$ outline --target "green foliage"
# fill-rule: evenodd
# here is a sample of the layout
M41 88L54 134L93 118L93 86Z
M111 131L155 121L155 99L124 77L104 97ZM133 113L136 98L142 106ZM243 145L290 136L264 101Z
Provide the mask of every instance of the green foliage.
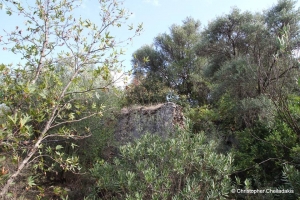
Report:
M166 97L169 92L171 89L167 87L163 83L159 81L155 81L152 79L151 81L147 79L145 81L145 79L138 82L129 85L125 93L125 100L124 105L128 106L129 105L139 104L143 105L150 104L165 102L166 101Z
M208 92L207 83L201 75L202 71L202 67L205 60L196 55L195 48L196 43L200 40L200 34L199 30L200 26L200 22L190 18L188 18L183 21L183 25L171 25L169 34L166 33L158 35L154 40L153 46L144 46L137 50L133 55L132 63L134 68L134 72L135 80L141 85L136 93L138 93L140 88L146 88L146 92L149 91L160 94L160 88L155 86L160 85L163 89L168 88L181 96L186 96L189 101L194 101L198 104L202 104L206 102L206 96ZM154 104L159 99L164 101L166 100L158 98L151 99L150 97L149 101ZM132 95L127 98L130 98L135 95Z
M205 105L203 106L194 108L190 108L185 111L185 116L190 119L193 123L193 132L197 132L209 130L211 131L215 129L215 126L213 122L217 120L218 119L218 115L209 105Z
M237 148L232 150L235 160L235 165L239 170L238 175L243 178L247 177L253 179L252 186L256 188L280 187L282 184L280 179L283 163L290 162L294 160L296 161L293 157L293 148L297 156L297 143L298 139L296 134L282 121L277 120L271 129L267 124L258 123L255 125L242 131L238 131L234 133L238 142Z
M200 22L191 18L186 18L181 25L171 25L169 32L158 35L152 45L143 46L134 53L132 61L134 80L123 93L112 85L112 72L116 72L121 63L117 60L124 50L118 48L115 37L110 32L110 27L121 28L129 15L121 6L121 2L108 0L100 1L99 25L88 19L76 18L74 12L81 4L76 1L38 1L28 9L23 2L1 1L0 7L9 15L17 14L25 19L25 27L16 26L16 30L6 31L8 36L2 37L0 42L4 49L21 56L22 60L16 65L0 65L0 174L1 196L12 197L14 191L8 192L9 187L17 178L26 164L34 175L24 173L26 191L38 190L40 199L50 191L58 198L69 198L64 187L54 186L49 190L40 184L47 178L53 181L55 176L70 171L77 172L92 168L89 182L96 181L95 192L88 197L107 199L219 199L231 198L242 199L265 198L294 199L299 196L299 173L300 153L299 136L300 130L299 61L293 54L298 47L300 10L295 8L296 2L291 0L279 0L277 4L261 13L242 12L234 7L230 13L217 18L200 32ZM164 103L170 93L175 97L171 100L184 107L186 116L192 120L194 127L176 130L166 139L150 133L127 145L115 148L114 133L118 112L122 105ZM295 195L248 195L229 194L233 181L236 188L252 189L277 188L294 189ZM138 35L142 28L139 24L133 35ZM104 150L115 151L107 157ZM131 24L128 29L135 30ZM226 156L223 152L232 152Z
M231 13L218 18L210 24L204 32L204 36L198 47L198 54L206 57L209 61L204 72L211 80L211 100L217 116L217 124L222 127L226 137L230 135L234 138L235 144L233 149L235 160L235 166L239 169L238 176L243 179L250 178L252 187L256 188L271 187L277 187L281 185L280 177L283 163L294 161L292 148L297 152L298 137L297 120L296 109L291 109L295 104L288 100L287 95L295 92L298 96L298 89L295 85L294 80L299 74L297 61L291 55L292 50L296 48L293 43L300 40L296 35L299 29L296 22L300 16L299 11L295 9L295 2L289 1L280 1L274 7L262 14L252 14L248 12L241 13L238 9L233 9Z
M256 96L256 82L254 78L256 73L254 73L250 63L248 63L246 59L241 58L237 58L236 60L229 61L223 64L222 68L216 72L214 77L216 81L215 82L217 85L212 92L212 98L216 100L220 98L221 95L227 92L230 94L231 98L236 99L241 99L245 97L252 97Z
M265 20L267 23L268 27L273 33L282 35L282 28L288 25L291 27L290 32L291 36L294 37L296 36L298 31L300 27L298 22L300 18L300 10L295 8L296 1L292 0L279 0L277 4L271 8L270 8L266 14Z
M93 117L80 123L74 127L79 128L89 127L92 134L90 137L84 139L77 142L78 146L81 148L77 150L77 154L80 155L80 161L84 168L87 169L91 167L96 161L102 158L102 154L104 149L109 146L115 143L114 139L114 135L115 128L117 121L117 114L121 108L121 104L122 102L120 97L116 96L117 93L123 93L120 91L116 91L110 90L112 91L99 91L99 97L98 101L106 105L103 112L103 116L99 117Z
M198 54L206 57L209 61L206 67L205 74L212 78L212 82L218 86L214 88L213 93L220 94L226 91L231 91L231 95L241 98L248 97L255 97L262 94L267 94L274 98L280 93L284 87L288 87L288 82L292 81L297 64L295 59L291 56L292 51L297 48L294 43L299 40L296 33L299 29L296 23L300 17L300 13L295 8L295 2L289 1L280 1L278 4L263 14L252 14L248 12L243 13L237 9L233 9L231 13L218 18L208 25L207 29L202 33L203 37L198 46ZM278 36L281 41L285 41L280 51L278 44Z
M208 139L218 139L222 142L217 149L221 151L231 150L235 158L234 166L238 168L235 175L242 180L241 188L279 188L284 186L280 176L285 163L290 163L296 169L300 162L299 149L299 60L293 54L298 47L299 41L299 30L300 9L295 7L296 2L291 0L279 0L277 4L264 12L259 13L242 12L235 7L230 13L215 19L201 32L189 35L188 26L193 23L185 23L181 26L172 26L169 34L162 34L155 38L154 46L145 46L136 51L133 61L136 81L141 85L134 86L144 87L150 83L156 83L167 86L179 94L180 100L196 100L201 107L192 107L185 105L186 115L194 122L193 132L202 131L211 133ZM277 198L276 195L262 195L257 198ZM254 199L252 195L240 196L236 196L236 198ZM133 193L132 196L144 198L143 193ZM181 45L189 43L186 41L194 41L196 45ZM196 61L191 65L189 58ZM280 197L287 200L289 195ZM194 73L188 73L190 68ZM292 195L292 199L299 195ZM181 73L184 69L186 73Z
M140 96L152 87L154 92L159 84L163 91L156 91L163 101L164 85L175 91L180 97L179 102L184 106L186 111L185 115L193 121L193 132L202 131L209 133L208 139L217 139L221 142L217 149L222 152L231 151L235 158L234 166L239 169L234 173L240 181L240 188L279 188L284 186L280 176L286 162L297 168L300 162L299 145L299 60L294 54L298 48L299 40L299 30L300 9L296 7L296 1L288 0L279 0L277 4L264 12L258 13L243 12L236 8L229 13L216 18L205 27L203 31L198 32L198 28L190 29L195 20L185 20L182 26L171 26L169 34L162 34L155 38L153 46L145 46L137 50L133 60L136 83L133 88L131 97ZM232 195L237 198L249 199L262 198L277 198L277 195L260 195L256 196L246 195ZM144 198L143 193L133 193L134 198ZM285 199L298 197L287 195L278 197ZM197 102L193 108L190 102ZM189 102L190 106L181 102L184 101ZM189 45L191 41L194 45ZM146 103L151 103L152 99Z
M25 20L25 24L15 24L16 30L5 30L7 36L2 36L0 43L8 51L22 58L18 64L0 65L0 94L1 98L0 127L0 155L11 155L8 159L2 162L0 166L10 166L9 178L1 183L1 197L5 197L8 192L10 186L19 175L27 164L40 172L57 171L70 171L77 172L81 169L79 165L79 158L75 154L75 141L89 136L91 132L90 128L85 124L86 120L93 117L101 117L104 107L99 99L99 95L102 90L114 89L110 74L120 66L119 57L123 52L115 41L114 35L110 34L110 29L115 26L119 27L128 20L129 13L122 8L122 3L115 1L99 1L100 12L98 21L94 22L88 19L78 18L76 8L80 8L80 1L37 1L29 5L9 0L4 2L6 11L8 15L18 14L21 22ZM134 32L133 36L138 35L142 28L140 24ZM54 189L54 193L61 193L61 189ZM84 122L80 125L73 126L76 122ZM33 186L32 178L27 181Z
M104 199L200 199L225 199L228 195L231 188L229 175L232 171L232 156L215 153L216 143L213 141L208 141L203 133L194 134L187 126L185 130L179 129L168 138L164 139L156 135L147 134L130 144L120 147L120 155L114 159L113 163L103 162L98 162L91 171L92 176L97 179L96 191Z
M293 165L288 165L288 164L284 166L283 170L282 174L283 172L282 182L283 180L284 184L282 188L283 189L293 190L293 193L289 194L281 195L279 195L279 198L286 199L295 199L300 197L300 174L299 170L294 167Z
M285 121L294 132L298 132L300 129L300 123L299 119L300 113L300 106L299 102L300 98L299 94L295 93L296 94L289 94L288 97L281 97L276 105L278 110L278 114L281 119Z
M261 34L261 25L256 22L260 19L259 16L255 16L248 12L241 13L239 9L235 8L230 12L232 13L219 17L210 23L206 29L202 33L203 37L197 48L197 53L203 56L207 56L209 60L208 66L207 66L205 71L207 76L212 76L221 69L223 64L235 58L239 58L240 56L244 56L248 54L251 48L246 47L249 45L252 45L255 34Z

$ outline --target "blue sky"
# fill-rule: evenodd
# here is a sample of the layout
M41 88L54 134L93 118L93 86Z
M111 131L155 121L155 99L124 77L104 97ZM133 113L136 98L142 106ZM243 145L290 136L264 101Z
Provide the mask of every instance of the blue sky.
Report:
M229 13L234 6L244 11L259 12L270 8L277 3L277 0L128 0L124 2L125 8L129 9L133 14L130 19L130 23L137 24L143 22L144 31L140 36L135 38L127 47L126 57L124 55L124 64L128 70L132 67L130 61L135 50L146 44L151 44L156 36L161 33L168 33L169 27L173 24L182 24L182 21L187 17L192 17L195 19L200 20L201 24L201 28L204 28L209 22L214 20L218 16L224 15ZM296 7L300 7L300 3L298 2Z
M144 30L140 36L135 38L130 44L126 46L126 56L121 57L127 69L131 69L131 65L130 61L132 57L133 52L142 46L147 44L151 44L153 40L158 34L168 32L169 27L173 24L182 24L182 21L187 17L192 17L200 21L203 29L208 23L208 22L213 20L218 16L228 14L233 7L237 7L243 11L248 10L254 12L260 12L269 8L277 3L277 0L211 0L130 0L124 0L124 7L133 13L128 22L130 24L136 24L143 23ZM96 21L98 5L96 6L97 1L83 0L83 4L79 11L82 16ZM0 37L3 33L2 30L12 28L21 21L16 16L12 18L5 15L5 9L0 12L1 25L0 30ZM6 54L1 47L0 50L0 62L8 63L14 61L15 56ZM125 38L129 32L120 30L116 32L116 38ZM299 8L300 4L298 1L297 5Z
M132 53L143 45L152 43L154 39L158 34L168 32L169 28L172 24L182 24L182 21L187 17L192 17L200 21L202 25L201 28L205 27L208 23L217 17L229 13L234 6L244 11L259 12L268 9L277 3L277 0L184 0L127 0L124 5L133 12L132 22L135 23L143 22L144 26L144 31L140 37L134 39L133 43L129 45L125 62L126 66L130 66L130 61ZM298 2L296 7L300 7L300 3Z

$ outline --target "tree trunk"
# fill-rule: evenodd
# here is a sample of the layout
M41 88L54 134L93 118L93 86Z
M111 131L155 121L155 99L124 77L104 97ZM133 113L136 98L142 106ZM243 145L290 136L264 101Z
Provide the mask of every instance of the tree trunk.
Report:
M21 163L18 168L16 172L13 173L13 175L11 175L4 186L1 191L0 196L3 199L5 199L5 195L6 195L10 186L26 165L37 151L39 146L44 138L45 133L48 131L49 127L49 123L48 123L45 128L41 135L39 137L33 148L32 148L30 152L26 157Z

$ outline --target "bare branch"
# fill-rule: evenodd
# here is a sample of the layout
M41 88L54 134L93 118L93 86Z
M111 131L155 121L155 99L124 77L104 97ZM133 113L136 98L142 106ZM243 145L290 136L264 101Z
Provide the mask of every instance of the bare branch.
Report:
M77 120L63 121L65 122L58 123L50 127L50 129L51 129L58 126L65 124L67 124L81 121L85 119L91 118L91 117L96 115L100 113L93 113L93 114L86 116Z

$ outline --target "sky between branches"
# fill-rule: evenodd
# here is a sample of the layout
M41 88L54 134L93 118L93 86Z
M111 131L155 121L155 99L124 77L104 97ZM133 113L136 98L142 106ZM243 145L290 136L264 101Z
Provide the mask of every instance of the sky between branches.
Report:
M126 47L126 55L121 58L124 62L125 70L131 69L131 61L133 52L142 46L147 44L151 44L153 40L158 34L168 32L169 28L172 24L182 24L182 21L187 17L192 17L195 19L200 20L202 29L211 21L212 21L217 17L229 13L233 7L237 7L243 11L260 12L269 8L277 3L277 0L252 0L250 1L238 0L161 0L124 0L124 7L132 13L132 14L128 21L129 24L138 25L139 23L143 23L144 30L140 36L132 40ZM84 18L88 18L95 22L97 21L99 9L98 2L89 0L83 0L81 7L78 11ZM3 34L3 29L9 29L20 23L17 17L10 17L5 14L4 8L0 13L1 24L0 31L0 35ZM8 54L0 47L0 63L10 63L16 61L14 54ZM129 33L123 29L119 29L115 34L117 38L125 38ZM297 1L297 7L299 7L300 3Z

